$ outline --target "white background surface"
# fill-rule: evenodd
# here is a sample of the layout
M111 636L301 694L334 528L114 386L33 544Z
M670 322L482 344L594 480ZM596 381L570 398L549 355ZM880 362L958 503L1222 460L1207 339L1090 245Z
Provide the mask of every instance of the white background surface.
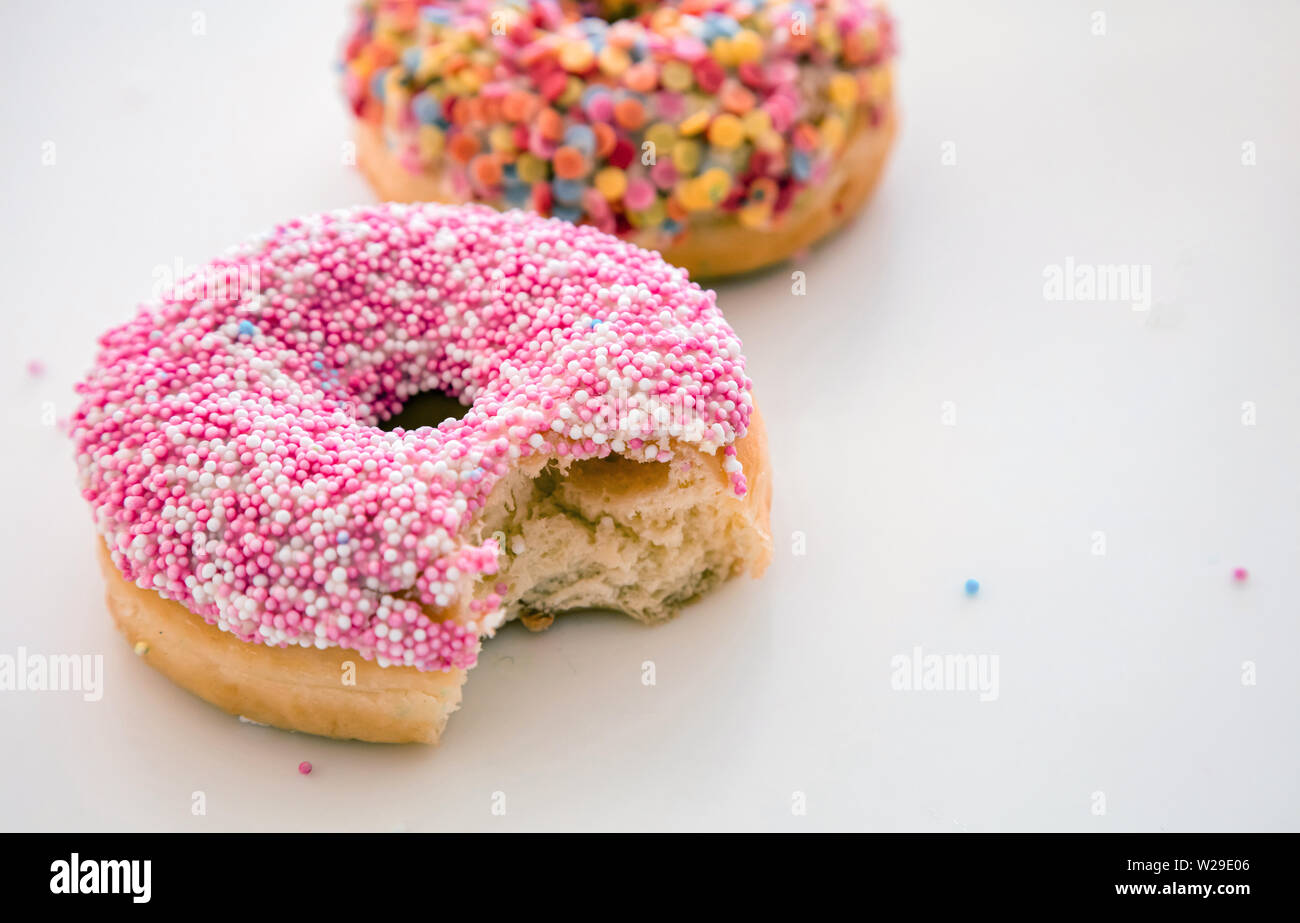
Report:
M328 741L244 725L179 690L138 661L114 631L103 604L88 507L77 495L69 441L40 419L45 401L65 417L100 334L149 296L160 267L195 266L245 236L298 214L372 200L360 177L340 164L349 124L332 69L345 23L343 4L206 2L207 35L192 36L189 4L132 2L7 4L0 15L2 110L4 483L0 652L103 653L106 694L94 705L71 693L0 693L0 829L551 829L1192 830L1300 828L1296 584L1300 539L1299 249L1300 163L1300 4L1111 2L1104 36L1092 35L1091 2L900 2L902 136L880 192L861 221L794 265L720 289L720 301L743 340L773 441L776 559L762 582L736 581L656 630L613 615L573 615L538 637L514 625L488 644L440 747L387 747ZM917 645L929 652L998 654L1000 697L983 704L971 693L894 691L889 659ZM1066 261L1150 265L1154 305L1045 301L1043 269ZM807 272L807 296L791 295L791 270ZM657 663L657 686L640 684L644 660ZM1243 661L1257 664L1258 685L1242 685ZM206 793L207 816L190 814L194 791ZM806 793L807 816L791 814L793 792ZM1256 144L1257 166L1242 166L1242 143ZM507 794L505 817L489 813L496 791ZM956 404L957 426L940 422L944 401ZM976 600L962 595L967 576L984 584ZM1106 555L1092 555L1093 531L1106 533ZM1256 404L1257 425L1242 425L1244 401ZM794 532L806 534L807 555L791 554ZM56 143L56 165L41 164L45 141ZM28 359L46 363L44 378L26 376ZM957 163L941 164L944 142L955 143ZM1105 792L1106 814L1093 815L1093 792Z

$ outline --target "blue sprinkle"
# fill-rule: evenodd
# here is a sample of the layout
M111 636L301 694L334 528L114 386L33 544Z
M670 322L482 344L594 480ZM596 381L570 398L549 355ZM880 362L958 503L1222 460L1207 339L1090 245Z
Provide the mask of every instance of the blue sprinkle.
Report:
M668 233L675 233L680 229L680 225L675 219L665 219L662 225L662 230Z
M385 100L385 88L387 67L376 71L371 80L371 91L373 96L382 104Z
M472 469L470 473L470 477L474 480L478 480L482 477L484 472L481 467L477 467Z
M723 36L730 37L739 32L740 26L734 18L715 12L705 14L704 23L704 37L707 42Z
M452 18L452 11L445 9L434 7L425 7L420 11L423 18L430 22L438 24L446 24L451 22Z
M802 182L806 182L810 178L812 170L812 161L809 155L803 151L794 151L791 156L791 169L796 179Z
M418 44L409 48L403 53L402 58L403 66L408 72L413 73L418 70L422 56L422 49Z
M568 127L564 135L564 143L578 149L584 156L589 157L594 153L596 142L594 131L588 126L580 123L575 123Z
M337 540L338 544L344 544L348 543L350 539L350 534L346 531L340 531L337 535Z
M507 180L512 180L517 179L518 170L516 163L510 162L502 166L503 177Z
M980 586L979 582L973 578L967 580L964 585L965 593L969 596L974 596L979 592Z
M257 329L253 323L247 320L241 320L238 327L238 335L243 336L253 336L257 334Z
M553 217L572 223L577 223L582 217L582 210L579 208L561 206L552 208L552 213Z
M312 369L318 371L323 369L323 364L318 360L314 360L311 364Z
M582 181L571 179L557 179L552 183L555 199L565 205L579 205L586 186Z
M503 183L505 197L508 204L517 207L526 206L531 201L532 188L529 183L517 180L508 180Z
M426 91L417 95L412 102L412 109L418 120L424 124L433 124L442 116L441 107L437 100Z

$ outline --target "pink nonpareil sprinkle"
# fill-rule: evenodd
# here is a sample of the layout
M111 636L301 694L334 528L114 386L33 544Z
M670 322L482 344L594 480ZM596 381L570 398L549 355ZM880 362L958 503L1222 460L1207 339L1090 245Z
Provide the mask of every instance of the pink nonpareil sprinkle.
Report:
M1235 568L1232 575L1234 580L1239 583L1247 580L1249 575L1247 569L1241 567Z
M313 768L311 763L307 761L304 761L299 764L298 768L299 774L307 775L311 773Z
M46 371L46 367L43 362L37 359L33 359L28 362L26 366L27 373L30 377L37 378L42 377Z

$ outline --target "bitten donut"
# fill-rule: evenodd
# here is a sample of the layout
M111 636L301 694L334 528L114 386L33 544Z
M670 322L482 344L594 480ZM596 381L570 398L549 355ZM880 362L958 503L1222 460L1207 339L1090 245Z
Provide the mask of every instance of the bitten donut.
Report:
M607 0L370 0L361 4L344 50L344 90L357 120L357 163L381 198L399 201L483 202L500 208L519 207L593 226L658 251L699 278L715 278L757 269L784 259L838 228L866 201L881 174L896 127L890 68L894 52L893 23L879 0L679 0L667 3Z
M81 486L95 513L111 612L137 653L180 685L233 713L282 728L375 741L437 741L485 636L514 615L544 625L557 611L606 606L653 623L731 575L761 572L770 558L770 483L765 442L737 339L707 292L659 256L596 230L528 213L467 206L394 204L297 219L235 249L105 336L72 423ZM456 396L467 409L462 417L410 430L380 428L412 395L432 390Z

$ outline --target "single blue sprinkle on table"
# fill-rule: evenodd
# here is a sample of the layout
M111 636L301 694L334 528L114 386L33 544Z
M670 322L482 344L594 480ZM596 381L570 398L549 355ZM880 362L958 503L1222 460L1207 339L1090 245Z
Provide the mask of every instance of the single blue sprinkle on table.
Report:
M968 579L965 583L964 587L965 593L969 596L974 596L979 592L980 586L979 582L974 579Z

